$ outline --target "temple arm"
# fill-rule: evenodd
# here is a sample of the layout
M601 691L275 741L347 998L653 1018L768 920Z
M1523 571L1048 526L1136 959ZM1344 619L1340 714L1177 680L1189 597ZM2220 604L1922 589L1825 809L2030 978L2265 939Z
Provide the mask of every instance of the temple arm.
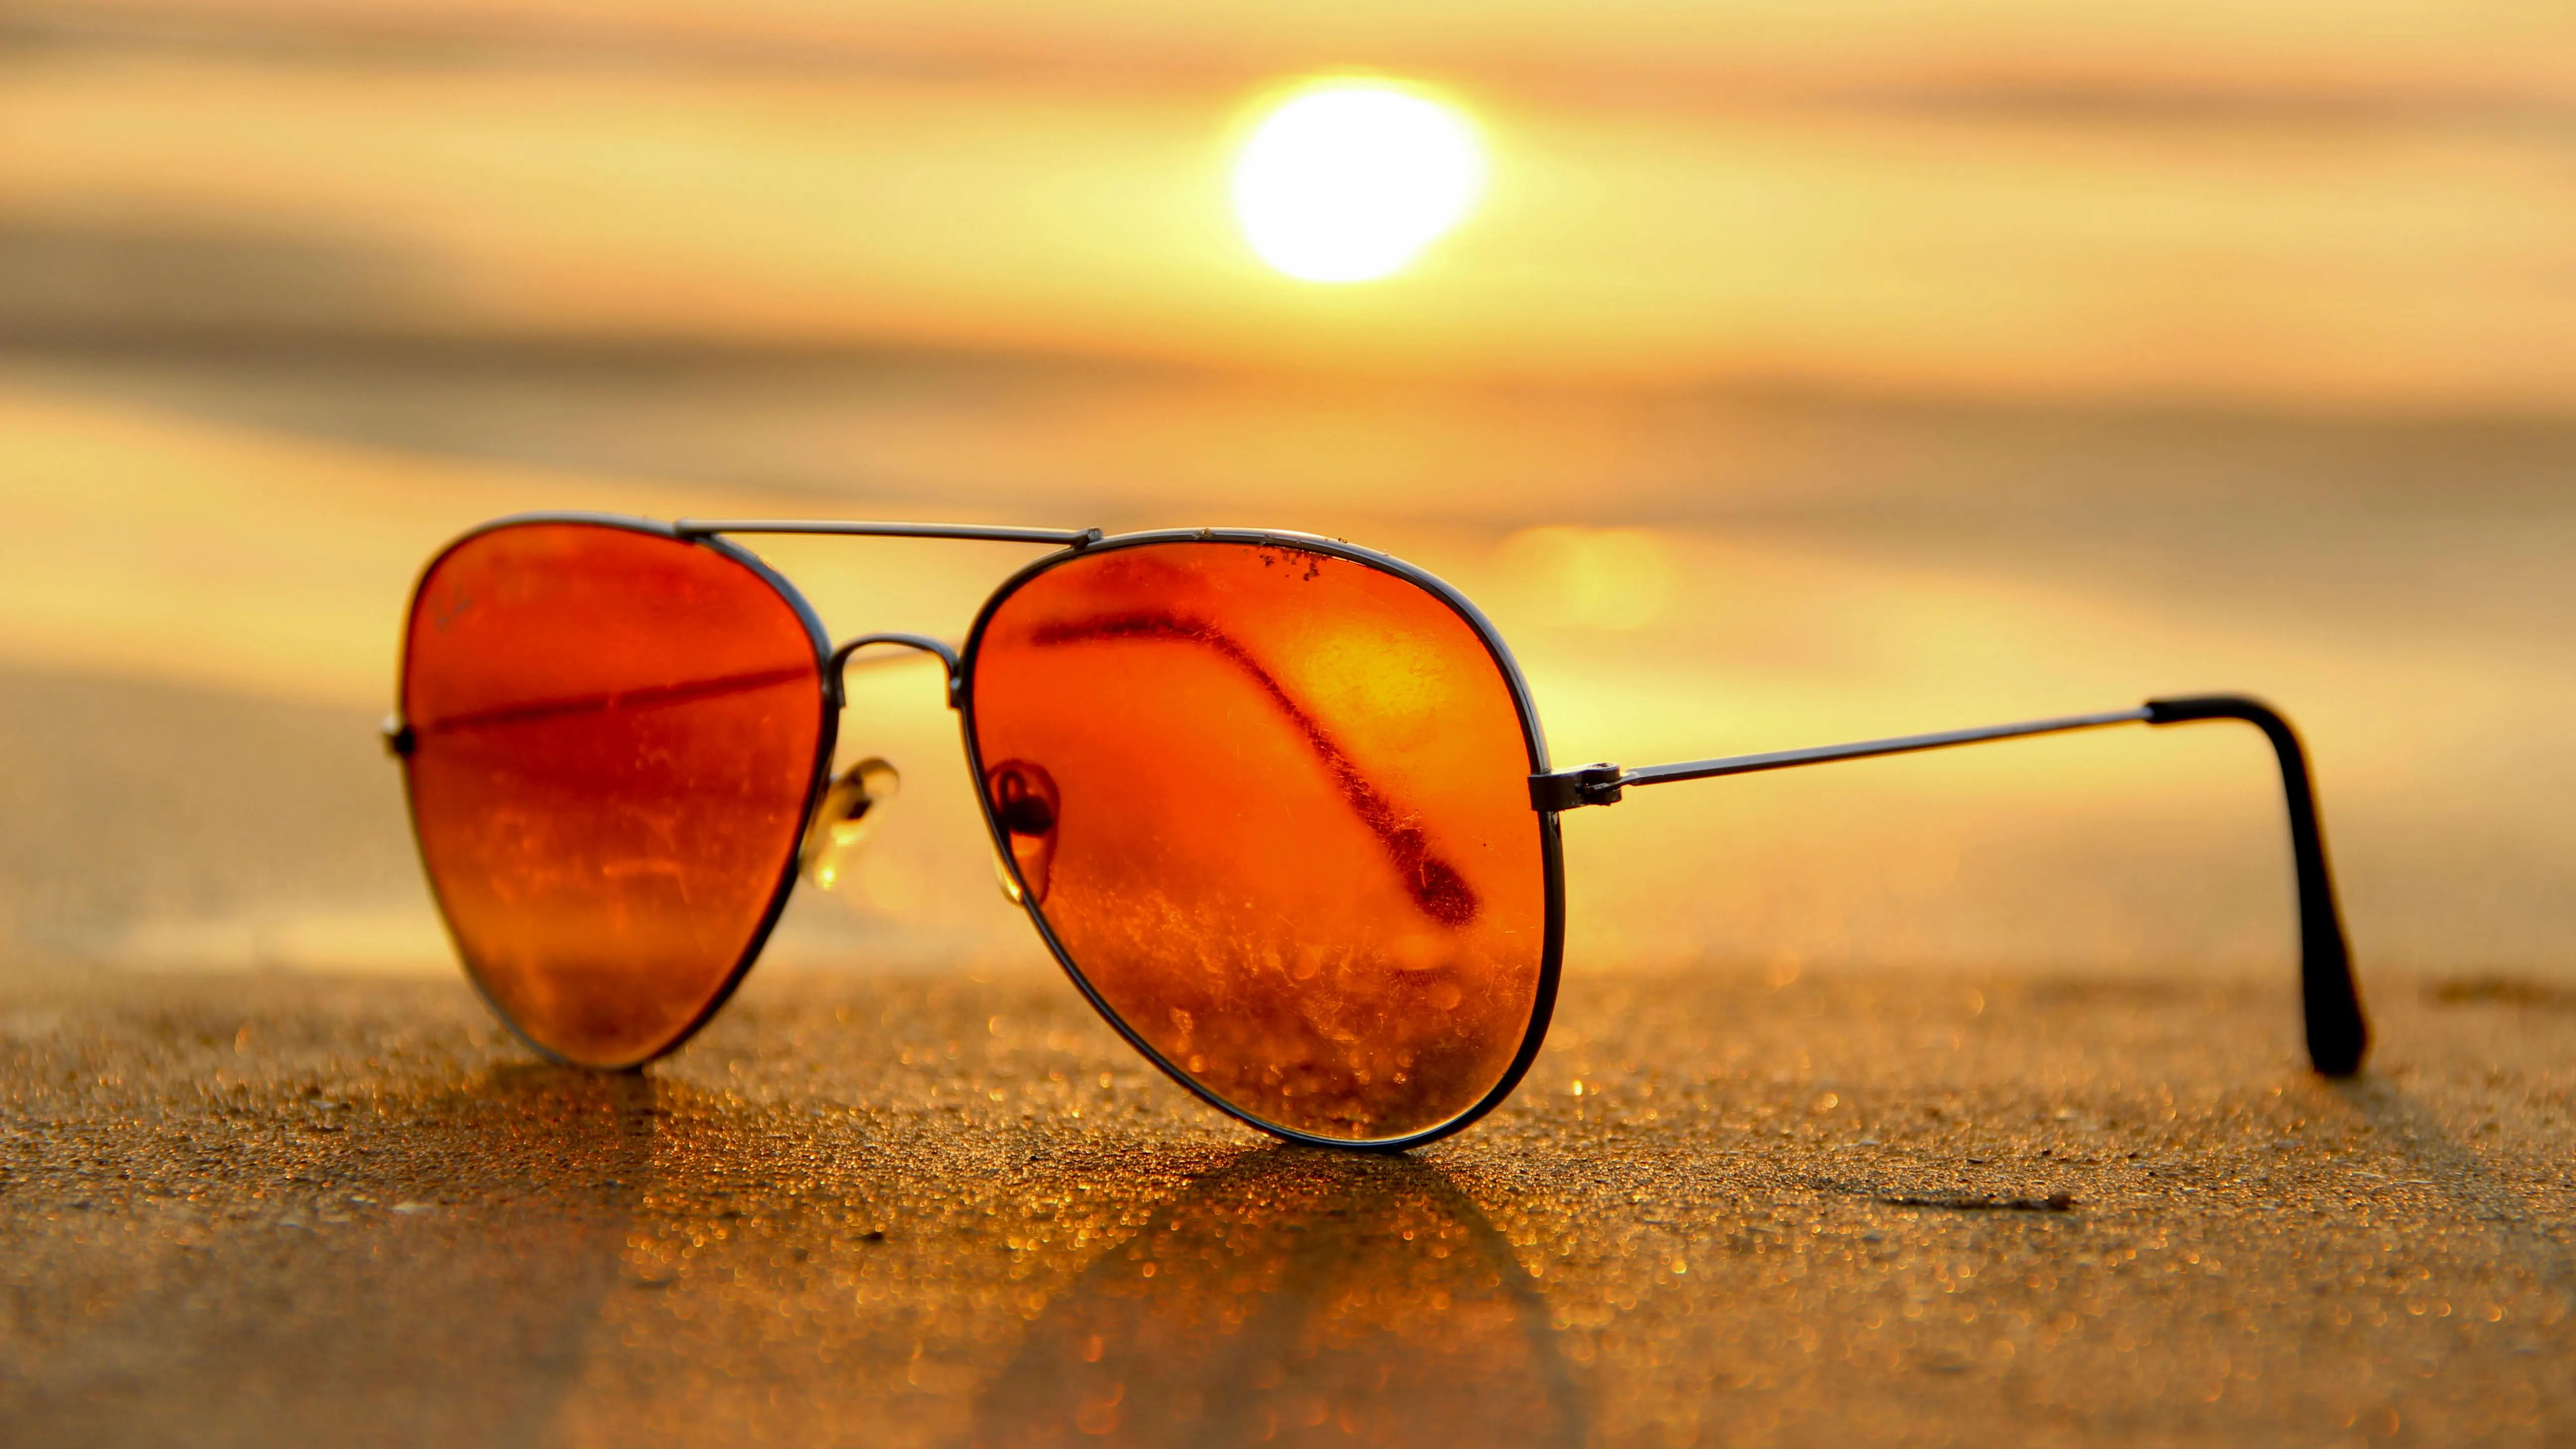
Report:
M1545 812L1618 802L1626 788L1765 771L1844 760L1923 751L1989 741L2137 723L2163 725L2215 719L2238 719L2260 728L2273 746L2281 771L2289 818L2301 929L2303 994L2309 1055L2318 1072L2343 1076L2358 1069L2369 1041L2327 861L2305 754L2297 735L2281 715L2260 701L2236 695L2157 699L2135 709L1846 744L1629 769L1604 764L1530 777L1532 805Z

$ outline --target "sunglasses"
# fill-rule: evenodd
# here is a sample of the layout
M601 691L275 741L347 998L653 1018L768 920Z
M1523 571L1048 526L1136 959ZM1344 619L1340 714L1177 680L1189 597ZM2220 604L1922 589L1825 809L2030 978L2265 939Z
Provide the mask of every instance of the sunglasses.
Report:
M2321 1073L2355 1071L2368 1042L2300 740L2279 713L2242 696L2175 698L2105 713L1643 768L1552 769L1528 686L1496 630L1463 595L1418 567L1338 541L1291 533L1218 529L1133 533L860 522L678 521L550 513L501 519L457 539L426 566L408 611L397 716L387 722L428 879L468 975L502 1021L543 1055L592 1068L632 1068L678 1048L719 1009L754 962L800 875L829 884L891 782L880 760L832 773L845 667L864 648L915 649L940 658L1004 884L1081 993L1142 1055L1218 1109L1282 1138L1322 1145L1399 1149L1461 1130L1507 1098L1542 1044L1558 983L1565 912L1559 814L1618 802L1627 789L2123 724L2232 719L2259 726L2276 750L2286 792L2300 918L2307 1049ZM761 533L971 539L1055 546L989 596L959 649L916 634L868 634L834 644L797 590L729 536Z

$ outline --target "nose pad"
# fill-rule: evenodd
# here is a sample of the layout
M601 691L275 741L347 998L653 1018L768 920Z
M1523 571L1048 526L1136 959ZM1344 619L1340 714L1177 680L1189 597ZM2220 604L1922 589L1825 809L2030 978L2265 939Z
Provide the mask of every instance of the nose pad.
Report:
M899 792L900 774L883 758L869 757L852 765L833 781L809 826L800 854L800 867L805 878L819 889L833 890L847 874L883 816L883 806Z
M1043 904L1048 894L1059 819L1059 795L1054 781L1044 768L1026 760L1010 760L994 766L986 772L986 790L994 818L1003 830L1019 880L996 859L997 872L1005 895L1017 904L1023 901L1020 883L1025 883L1029 903Z

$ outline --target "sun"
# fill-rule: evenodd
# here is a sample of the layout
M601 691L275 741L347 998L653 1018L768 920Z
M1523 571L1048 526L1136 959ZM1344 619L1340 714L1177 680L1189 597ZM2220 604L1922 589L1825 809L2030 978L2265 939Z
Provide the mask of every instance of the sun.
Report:
M1463 111L1405 86L1381 80L1331 79L1307 84L1268 110L1241 146L1232 177L1236 215L1253 250L1268 264L1291 277L1317 283L1352 283L1386 277L1407 265L1468 215L1482 189L1486 166L1478 130Z

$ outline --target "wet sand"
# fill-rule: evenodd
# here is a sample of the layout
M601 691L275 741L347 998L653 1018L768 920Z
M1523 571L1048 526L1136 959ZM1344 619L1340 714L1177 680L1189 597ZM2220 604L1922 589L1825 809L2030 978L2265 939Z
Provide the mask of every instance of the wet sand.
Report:
M968 355L567 352L493 348L18 350L0 364L0 668L0 739L13 779L68 822L156 780L200 853L254 863L301 836L295 810L365 811L371 861L402 855L397 798L367 735L391 699L396 626L414 570L454 532L515 509L596 508L645 514L949 517L1119 528L1210 524L1300 527L1386 548L1450 578L1492 615L1528 673L1555 759L1638 764L2121 707L2153 694L2242 689L2272 698L2306 733L2363 969L2575 976L2576 722L2574 429L2544 420L2347 418L1760 394L1411 387ZM1577 952L1597 959L1750 957L1797 966L2249 971L2290 946L2275 783L2251 731L2208 726L2053 740L1655 791L1568 820ZM253 932L284 962L345 969L349 954L436 972L444 953L419 891L397 872L307 888L279 869L258 890L198 901L174 883L132 893L127 914L54 919L107 880L171 872L143 843L111 865L30 826L9 845L68 894L37 899L6 879L22 955L246 961ZM892 758L909 787L851 900L794 914L828 958L853 930L909 961L1029 949L1026 929L994 897L951 717L928 673L896 664L857 677L845 753ZM837 636L890 628L960 638L983 595L1031 553L992 545L762 540ZM188 782L229 772L272 788L234 793L200 803ZM155 813L142 800L110 814L134 833Z

